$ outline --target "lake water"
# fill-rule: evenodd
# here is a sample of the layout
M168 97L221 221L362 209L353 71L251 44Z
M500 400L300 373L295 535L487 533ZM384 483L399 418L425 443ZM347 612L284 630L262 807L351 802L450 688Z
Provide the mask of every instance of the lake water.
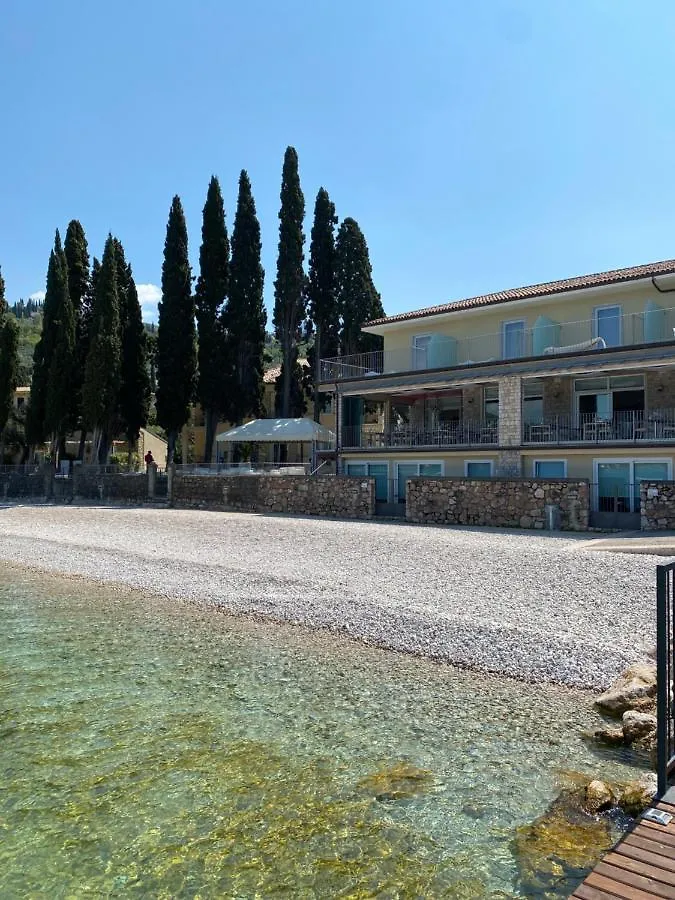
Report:
M589 695L489 678L293 628L238 620L213 611L74 581L39 576L4 568L0 581L0 898L152 897L156 898L351 897L523 897L513 840L516 827L539 817L557 793L560 770L575 770L622 780L636 773L624 759L588 749L579 733L597 722ZM567 896L570 884L562 878L545 896Z

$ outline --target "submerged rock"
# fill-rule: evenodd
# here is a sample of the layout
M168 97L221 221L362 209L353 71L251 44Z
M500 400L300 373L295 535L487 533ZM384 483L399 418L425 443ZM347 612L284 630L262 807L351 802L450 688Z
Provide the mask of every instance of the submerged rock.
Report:
M408 799L425 792L429 788L433 781L432 773L405 762L399 762L391 767L372 774L361 780L358 785L361 790L373 796L378 800L385 801Z
M595 702L596 707L608 714L620 717L627 710L649 711L654 708L654 699L656 695L656 666L650 662L634 663L620 675L608 690L599 696Z
M585 873L613 843L612 829L609 820L586 813L579 806L580 792L578 788L564 790L544 814L528 825L518 828L513 846L519 875L519 886L524 896L559 897L563 889L569 887L569 894L575 888ZM592 793L600 796L601 792L598 786ZM597 785L602 782L590 782Z
M632 816L638 816L648 807L652 804L655 795L657 791L657 778L656 773L645 773L636 780L630 783L624 787L618 799L618 805L628 814Z
M603 726L602 728L596 729L593 733L593 737L597 742L613 746L624 745L624 734L622 726Z

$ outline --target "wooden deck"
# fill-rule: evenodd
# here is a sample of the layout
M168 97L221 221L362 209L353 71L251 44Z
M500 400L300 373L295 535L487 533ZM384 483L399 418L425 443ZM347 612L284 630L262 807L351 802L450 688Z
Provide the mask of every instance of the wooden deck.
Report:
M596 866L594 870L570 897L580 900L648 900L655 898L675 899L675 789L671 789L655 807L671 814L674 819L666 826L640 820Z

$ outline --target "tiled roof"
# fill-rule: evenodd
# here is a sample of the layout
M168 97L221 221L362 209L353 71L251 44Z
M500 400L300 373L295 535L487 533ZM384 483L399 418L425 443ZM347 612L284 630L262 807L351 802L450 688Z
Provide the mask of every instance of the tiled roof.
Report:
M655 276L675 273L675 258L664 261L570 278L493 293L455 301L414 311L377 319L367 322L364 327L420 318L451 312L498 304L520 299L541 297L593 287L631 281Z

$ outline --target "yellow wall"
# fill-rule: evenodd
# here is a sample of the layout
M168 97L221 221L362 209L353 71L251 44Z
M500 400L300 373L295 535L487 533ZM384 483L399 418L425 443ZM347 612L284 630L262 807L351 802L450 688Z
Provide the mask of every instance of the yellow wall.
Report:
M414 453L399 453L365 454L356 452L341 454L344 471L344 465L349 462L356 462L389 463L389 478L393 480L396 476L396 463L417 463L442 462L444 466L444 475L449 476L463 477L465 472L465 461L492 461L495 471L498 457L496 453L474 452L467 449L466 453L454 452L450 453L444 452L425 451Z
M488 307L423 318L401 325L394 323L390 326L381 326L374 331L383 335L385 351L406 351L411 348L413 336L435 333L461 340L471 337L500 333L503 322L524 319L526 328L532 328L538 316L544 316L559 324L587 321L593 319L594 309L600 306L621 305L623 315L643 313L647 300L654 300L662 309L675 308L675 295L670 296L659 294L651 285L639 284L624 284L601 289L581 291L528 301L513 301Z

